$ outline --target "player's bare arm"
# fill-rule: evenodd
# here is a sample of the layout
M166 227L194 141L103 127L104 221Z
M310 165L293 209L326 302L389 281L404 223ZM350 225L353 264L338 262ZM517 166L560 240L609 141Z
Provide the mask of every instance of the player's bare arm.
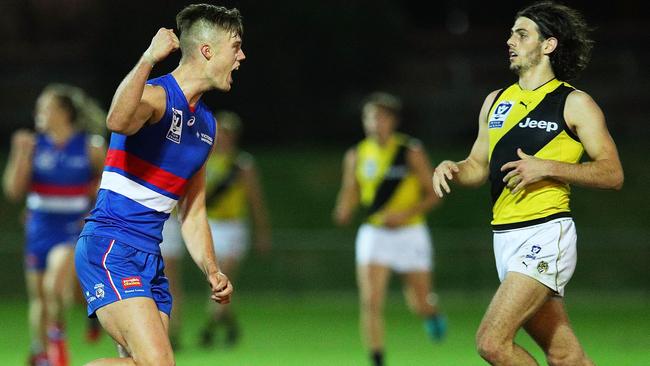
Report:
M224 304L229 303L233 288L226 275L221 272L219 268L208 223L205 202L206 198L205 187L206 177L205 164L188 182L186 194L179 200L178 209L178 215L181 226L182 235L189 253L194 261L206 276L212 290L211 298L215 301Z
M478 123L478 134L468 157L464 160L457 162L446 160L440 163L435 169L433 175L433 188L438 197L443 197L444 193L450 194L451 190L448 181L452 181L463 186L475 187L483 184L489 175L488 156L489 149L488 120L489 111L499 91L499 89L489 94L485 99L479 114Z
M591 161L573 164L541 159L528 155L519 148L517 153L521 159L503 164L502 171L510 170L504 179L514 194L528 185L544 179L554 179L566 183L595 188L610 189L620 189L623 184L624 177L616 146L607 128L604 115L599 107L588 94L580 91L573 91L567 98L564 114L567 124L580 139Z
M106 156L106 146L105 139L99 135L92 135L90 138L90 142L88 146L88 155L90 159L93 177L93 181L91 182L90 193L92 199L95 199L98 190Z
M16 202L23 199L29 187L32 171L32 156L35 146L35 137L33 133L27 130L17 130L12 136L11 143L11 149L8 161L3 178L3 186L6 196L11 200Z
M407 210L399 212L387 212L384 216L384 225L391 227L399 227L406 223L411 217L428 212L435 205L440 202L440 198L435 193L433 187L430 183L431 171L431 165L422 145L418 143L409 146L407 157L407 163L410 169L415 175L420 183L422 191L422 200L416 205Z
M255 238L256 249L263 253L269 252L271 245L271 237L268 211L265 202L255 163L251 162L242 171L243 182L255 228L254 234Z
M346 153L344 157L343 166L342 184L339 193L336 206L334 212L334 221L339 225L346 225L350 223L355 210L359 204L359 190L358 183L355 176L357 157L355 148L351 148Z
M153 38L149 47L144 53L136 65L123 80L118 87L111 104L107 118L107 126L109 130L126 135L131 135L137 132L146 123L154 123L160 120L166 108L166 96L162 87L145 85L153 66L174 51L179 48L179 40L171 29L161 28Z

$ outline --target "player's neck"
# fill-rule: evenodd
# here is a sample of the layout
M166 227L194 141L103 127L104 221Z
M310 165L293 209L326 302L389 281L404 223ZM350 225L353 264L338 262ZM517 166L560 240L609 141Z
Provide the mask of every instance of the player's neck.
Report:
M52 141L53 141L55 145L60 146L65 145L75 132L75 129L71 126L65 126L61 124L58 127L54 128L47 132L47 134Z
M182 91L189 105L193 107L197 104L203 93L209 88L201 78L196 76L201 74L187 65L181 64L173 71L171 73Z
M520 87L524 90L534 90L538 88L556 77L550 67L535 67L530 69L519 75L519 79L518 83Z

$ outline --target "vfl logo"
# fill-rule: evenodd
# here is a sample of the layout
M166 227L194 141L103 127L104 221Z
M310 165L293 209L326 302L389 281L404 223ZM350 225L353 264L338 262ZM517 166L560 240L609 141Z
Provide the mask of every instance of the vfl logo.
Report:
M536 259L536 255L541 251L541 247L537 245L533 245L529 254L526 255L525 258L530 259Z
M172 116L172 121L169 129L167 133L166 138L178 144L179 144L181 140L182 128L182 111L172 108L173 115Z
M544 130L547 132L556 131L558 128L558 123L555 122L540 120L541 121L533 120L528 117L525 121L519 123L518 126L522 128L538 128Z
M378 171L378 167L376 161L372 160L367 160L363 166L362 170L363 174L366 178L371 179L375 177L377 175Z
M501 128L504 122L511 110L513 105L512 101L503 101L497 105L492 115L489 120L488 128L492 129L493 128Z

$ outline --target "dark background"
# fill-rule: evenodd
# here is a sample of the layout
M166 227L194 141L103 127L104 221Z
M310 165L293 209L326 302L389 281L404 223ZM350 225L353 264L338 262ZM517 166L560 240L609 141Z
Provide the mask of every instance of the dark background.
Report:
M234 76L235 82L231 93L210 92L203 97L213 109L235 109L244 119L243 145L257 156L271 210L276 251L272 258L251 257L241 280L245 286L301 289L316 286L353 288L353 252L354 228L340 230L333 228L330 217L340 177L340 160L346 148L362 137L358 104L367 93L382 89L401 96L405 104L402 129L422 139L434 163L444 158L461 159L467 154L477 131L477 113L487 93L517 81L508 68L506 41L517 10L529 2L511 1L436 1L287 1L223 1L215 4L238 7L244 15L244 48L247 58ZM615 1L596 6L593 1L564 2L583 12L594 29L595 46L592 63L572 85L589 92L604 110L610 130L619 147L626 172L626 186L620 193L575 189L572 203L579 229L581 259L574 283L585 288L630 288L648 291L647 261L650 257L650 206L647 163L650 123L650 33L648 12L641 11L641 1ZM81 86L107 109L117 85L144 52L159 27L175 27L174 16L188 1L4 0L0 5L0 88L1 94L0 155L4 163L11 132L20 127L31 127L34 101L44 86L51 82L63 82ZM441 287L473 288L493 287L496 281L490 243L488 192L485 187L479 190L458 190L429 218L436 239ZM18 219L20 206L0 201L2 218L0 250L4 271L17 274L6 292L21 293L21 231ZM178 64L178 53L155 67L152 76L168 73ZM331 268L343 265L344 269L332 274Z
M435 2L382 0L312 1L226 1L217 3L239 8L243 14L245 30L243 48L247 57L235 78L233 90L228 94L210 93L204 98L215 108L231 108L239 112L247 123L246 141L265 145L290 144L300 141L311 143L353 142L362 135L358 118L358 104L364 95L377 89L395 92L403 98L406 104L404 129L436 144L466 143L474 137L476 116L485 95L516 80L507 68L506 41L516 10L528 2L514 1L447 1ZM44 85L53 81L67 82L81 86L108 107L115 88L146 48L159 27L175 27L174 15L189 2L171 1L4 0L0 6L0 30L2 34L0 106L4 116L0 134L6 142L11 131L19 126L30 126L34 100ZM574 85L591 93L607 113L610 127L618 139L646 140L650 136L647 121L650 46L649 16L636 1L617 1L596 7L592 1L566 2L582 11L595 29L596 46L591 64ZM159 75L171 71L179 60L176 54L155 68L153 75Z

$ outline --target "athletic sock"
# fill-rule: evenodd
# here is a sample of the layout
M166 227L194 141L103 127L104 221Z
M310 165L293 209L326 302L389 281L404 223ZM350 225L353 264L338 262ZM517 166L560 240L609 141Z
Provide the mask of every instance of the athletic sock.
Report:
M96 343L99 339L101 335L101 326L97 318L87 318L87 322L85 338L88 343Z
M383 366L384 364L384 356L383 351L374 351L372 352L371 353L371 358L373 365L374 366Z
M54 366L69 366L69 356L67 348L67 344L65 336L64 328L62 324L55 324L49 328L48 333L48 341L49 341L47 353L51 363Z

